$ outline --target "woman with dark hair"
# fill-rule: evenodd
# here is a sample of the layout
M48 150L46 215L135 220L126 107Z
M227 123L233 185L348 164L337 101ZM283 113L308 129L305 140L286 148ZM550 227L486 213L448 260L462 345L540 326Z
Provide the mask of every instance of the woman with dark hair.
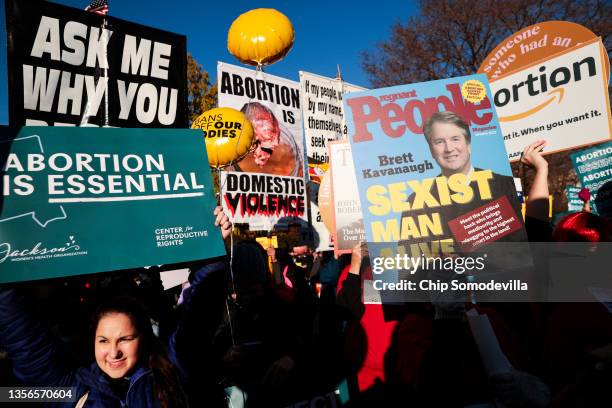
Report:
M165 347L153 332L148 312L143 304L133 297L119 297L108 301L100 305L94 314L92 329L96 363L98 368L104 373L110 387L116 395L120 396L122 400L127 401L127 392L133 381L150 372L154 381L151 394L158 399L162 407L179 407L186 406L187 402L178 376L166 353Z
M169 360L163 347L153 333L147 311L136 299L127 297L111 299L97 309L92 322L92 332L94 339L95 364L75 369L68 367L59 346L41 323L35 320L28 300L17 289L0 289L0 340L13 364L14 373L19 381L28 386L63 387L73 387L73 395L78 407L182 407L187 405L178 376Z
M168 353L153 332L149 313L143 304L131 297L117 297L100 304L93 315L92 326L95 360L90 366L76 369L69 367L57 344L42 323L33 318L31 303L18 289L0 288L0 346L6 350L13 364L14 374L21 383L30 386L59 387L73 387L73 399L78 407L159 407L168 408L189 406L182 384L185 379L187 360L199 351L186 349L190 344L184 340L185 329L202 323L182 320L169 344ZM192 294L186 303L193 307L195 298L214 298L207 292L203 277L193 288ZM223 238L229 235L232 227L227 217L217 206L215 224L221 226ZM223 279L224 263L211 263L205 268L211 276L215 273ZM185 315L192 320L198 315L195 311ZM216 327L212 321L210 327Z

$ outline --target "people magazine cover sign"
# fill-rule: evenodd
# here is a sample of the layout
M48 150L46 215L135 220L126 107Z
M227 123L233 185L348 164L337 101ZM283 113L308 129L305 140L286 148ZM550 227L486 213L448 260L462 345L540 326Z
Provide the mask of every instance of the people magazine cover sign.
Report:
M9 118L11 126L110 126L115 127L182 128L187 126L187 90L186 37L108 16L104 16L45 1L20 2L15 0L6 0L8 55Z
M397 273L421 270L426 258L443 257L442 261L452 265L447 270L462 270L456 266L461 257L500 241L525 242L526 238L515 186L486 76L481 74L354 93L345 96L345 110L365 228L374 275L389 271L392 280L397 280Z
M295 82L257 71L219 62L217 74L218 84L218 103L220 107L229 107L242 111L253 125L255 136L254 146L248 154L228 168L229 172L244 173L231 176L222 171L221 178L222 204L228 215L235 223L248 223L251 230L270 230L281 221L280 226L285 226L294 220L300 219L305 223L309 222L306 210L306 189L304 181L304 149L299 84ZM238 180L238 184L231 184L231 180Z
M204 142L200 131L184 129L107 129L75 127L24 127L19 130L0 127L0 158L2 197L0 206L0 283L40 279L191 261L225 255L225 250L219 231L214 225L213 210L216 206Z

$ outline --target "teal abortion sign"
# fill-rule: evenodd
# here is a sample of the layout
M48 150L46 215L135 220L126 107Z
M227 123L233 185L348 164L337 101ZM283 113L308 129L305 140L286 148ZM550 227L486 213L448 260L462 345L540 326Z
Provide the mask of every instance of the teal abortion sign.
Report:
M606 142L587 149L581 150L570 155L572 163L582 187L588 188L591 193L591 208L594 213L601 215L609 215L612 210L612 198L610 195L610 184L612 181L612 142Z
M583 202L578 195L581 190L581 188L573 186L567 186L565 191L567 199L568 205L567 211L571 212L575 212L582 211L583 207Z
M183 129L113 129L53 127L25 127L18 131L0 127L0 193L0 283L93 273L152 265L169 264L213 257L226 254L220 233L214 225L213 209L216 205L204 141L199 131Z

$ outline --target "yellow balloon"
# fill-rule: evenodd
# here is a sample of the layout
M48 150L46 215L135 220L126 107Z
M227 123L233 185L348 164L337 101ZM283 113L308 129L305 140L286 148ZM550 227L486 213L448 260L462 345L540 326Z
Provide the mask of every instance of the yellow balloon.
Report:
M294 29L292 23L285 15L274 9L259 8L249 11L239 16L232 24L228 32L228 51L243 63L251 65L264 65L271 64L283 58L289 51L294 41Z
M254 140L254 133L252 125L243 113L237 110L230 108L215 108L205 112L194 120L191 127L194 129L201 129L204 135L208 158L210 166L214 168L223 168L239 160L247 154Z

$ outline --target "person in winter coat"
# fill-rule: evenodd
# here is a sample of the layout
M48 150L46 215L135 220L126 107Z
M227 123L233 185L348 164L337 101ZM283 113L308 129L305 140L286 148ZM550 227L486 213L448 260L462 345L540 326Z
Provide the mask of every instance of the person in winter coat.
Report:
M37 321L33 316L31 304L18 289L0 287L0 346L6 350L13 364L14 374L19 381L28 386L63 387L73 387L73 401L70 406L83 407L186 407L188 403L182 384L184 371L180 364L189 354L189 350L181 350L186 344L183 339L190 323L182 320L170 343L168 353L153 332L148 312L138 300L128 297L110 299L99 306L93 316L92 327L95 362L88 367L74 368L67 366L59 347L41 322ZM231 223L217 206L215 224L220 226L224 239L231 231ZM224 270L224 263L208 265L209 270ZM198 288L196 284L191 290L194 298ZM186 304L191 305L194 299L189 299ZM61 403L54 403L60 406L69 406Z

